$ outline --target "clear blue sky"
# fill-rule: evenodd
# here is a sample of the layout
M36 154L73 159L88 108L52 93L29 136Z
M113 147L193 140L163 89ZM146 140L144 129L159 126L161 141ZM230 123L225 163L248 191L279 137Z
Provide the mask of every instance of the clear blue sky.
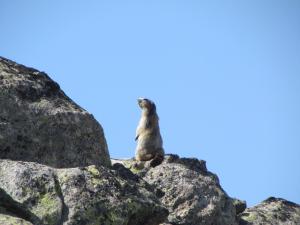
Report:
M166 153L178 154L183 157L195 157L206 160L208 169L217 174L225 191L231 196L246 200L249 205L256 204L270 196L282 197L300 204L300 0L208 1L72 1L10 0L0 2L0 55L47 72L71 98L94 115L104 128L111 156L115 158L133 157L135 148L134 133L141 113L136 102L137 97L144 96L154 100L157 105Z

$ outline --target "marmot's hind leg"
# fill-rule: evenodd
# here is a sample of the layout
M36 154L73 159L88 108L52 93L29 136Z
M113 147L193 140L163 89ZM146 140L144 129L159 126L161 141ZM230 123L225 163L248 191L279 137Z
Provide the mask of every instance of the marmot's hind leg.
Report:
M152 159L153 157L154 159L154 155L149 153L147 155L147 150L145 149L139 149L141 150L137 151L136 158L137 161L147 161Z

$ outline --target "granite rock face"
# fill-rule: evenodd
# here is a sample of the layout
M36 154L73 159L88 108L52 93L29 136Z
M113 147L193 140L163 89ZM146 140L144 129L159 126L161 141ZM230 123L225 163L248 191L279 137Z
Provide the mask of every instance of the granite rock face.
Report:
M84 166L93 165L99 165L110 166L110 160L106 142L103 130L101 126L93 117L93 116L79 106L66 96L57 83L51 80L47 74L24 66L4 58L0 57L0 158L25 161L32 161L59 168Z
M10 197L4 190L0 188L0 223L1 225L22 224L26 225L29 224L33 224L27 221L30 220L28 221L33 221L38 224L40 223L40 220L33 214L29 211L21 204Z
M174 159L167 158L163 164L149 170L145 175L144 179L151 184L153 184L159 188L165 193L162 199L162 203L169 209L170 213L167 221L172 224L199 225L205 225L209 224L220 225L236 225L236 217L235 209L230 198L222 189L219 183L217 176L207 171L204 162L196 159L182 159L172 156Z
M206 169L205 161L203 161L191 158L180 158L175 155L167 155L162 164L153 168L147 166L143 168L136 168L133 160L126 160L122 163L133 171L141 176L146 181L150 184L153 185L161 191L161 202L169 211L169 215L165 224L188 225L206 225L210 224L215 225L237 225L235 206L234 207L233 201L224 191L221 187L217 176Z
M22 224L22 220L27 222L23 224L46 225L66 224L71 225L138 225L142 224L149 225L155 225L164 221L168 214L168 212L159 202L150 185L143 181L121 165L116 165L112 168L91 166L78 168L74 168L56 169L36 163L5 160L0 160L0 206L0 221L9 224L9 221L14 220L16 224Z
M293 203L283 199L279 198L270 197L258 205L251 208L246 209L243 213L239 214L240 225L296 225L300 225L300 205Z

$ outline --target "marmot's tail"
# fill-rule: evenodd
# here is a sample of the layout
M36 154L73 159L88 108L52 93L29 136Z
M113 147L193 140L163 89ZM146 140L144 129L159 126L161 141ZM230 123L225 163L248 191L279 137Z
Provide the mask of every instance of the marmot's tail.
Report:
M164 155L157 153L153 159L151 160L150 165L151 167L155 167L159 165L163 162L164 158Z

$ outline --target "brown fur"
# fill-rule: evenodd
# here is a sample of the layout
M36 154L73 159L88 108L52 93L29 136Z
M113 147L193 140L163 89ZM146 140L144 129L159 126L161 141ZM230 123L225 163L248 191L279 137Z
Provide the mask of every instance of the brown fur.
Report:
M136 136L135 140L137 140L136 154L135 155L137 161L145 161L154 160L150 164L151 166L155 166L161 163L164 157L164 150L162 146L163 142L160 133L159 125L158 120L159 120L158 116L156 112L156 107L154 103L150 100L142 98L138 98L138 103L141 109L142 109L142 113L140 121L136 131Z

